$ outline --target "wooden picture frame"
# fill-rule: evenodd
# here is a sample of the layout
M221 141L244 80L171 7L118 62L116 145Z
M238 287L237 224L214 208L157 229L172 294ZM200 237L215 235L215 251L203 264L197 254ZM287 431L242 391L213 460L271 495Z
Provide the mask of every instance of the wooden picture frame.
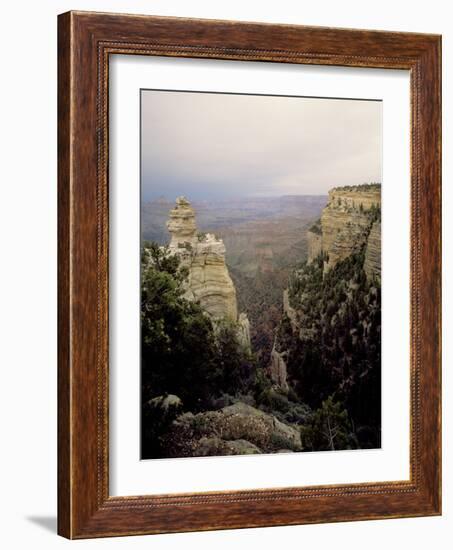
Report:
M59 299L58 322L58 533L68 538L81 538L388 518L439 515L441 511L441 389L440 366L441 342L440 320L441 290L441 38L437 35L341 29L81 12L67 12L58 18L58 209ZM108 443L109 439L108 284L108 104L109 58L110 54L203 58L395 69L410 70L411 104L411 222L410 435L410 480L342 485L146 496L116 497L109 496Z

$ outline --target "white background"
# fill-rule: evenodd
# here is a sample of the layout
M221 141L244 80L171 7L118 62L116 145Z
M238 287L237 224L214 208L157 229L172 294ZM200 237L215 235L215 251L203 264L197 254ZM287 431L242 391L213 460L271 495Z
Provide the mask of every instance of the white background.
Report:
M377 69L332 68L269 63L263 64L229 61L113 56L110 69L110 189L110 378L110 495L129 495L298 486L373 481L392 481L409 479L409 305L410 149L409 72ZM139 87L298 95L381 99L383 112L382 223L383 230L382 309L382 392L384 397L382 413L382 448L377 450L231 457L195 458L180 460L139 460L140 434L140 331L139 327L140 295L139 289L140 241L140 188Z
M452 398L444 400L444 517L289 527L71 542L55 536L56 496L56 159L56 14L69 9L80 9L334 26L442 33L444 76L443 94L444 124L443 136L444 162L444 297L444 327L453 327L451 295L452 283L451 220L453 163L445 154L452 149L453 120L451 107L452 97L453 20L449 11L450 2L441 0L401 2L382 0L378 3L327 0L316 2L220 0L216 2L172 0L152 1L44 1L38 2L12 2L2 5L1 19L2 65L0 95L1 176L0 225L2 262L0 291L1 341L0 349L3 380L0 386L1 451L0 488L1 545L5 548L58 548L72 544L84 548L103 547L126 548L207 548L294 547L362 549L394 548L402 545L416 549L452 547L448 538L453 522L451 491L453 487L451 443ZM453 359L448 330L444 329L444 397L453 393L453 378L447 366Z

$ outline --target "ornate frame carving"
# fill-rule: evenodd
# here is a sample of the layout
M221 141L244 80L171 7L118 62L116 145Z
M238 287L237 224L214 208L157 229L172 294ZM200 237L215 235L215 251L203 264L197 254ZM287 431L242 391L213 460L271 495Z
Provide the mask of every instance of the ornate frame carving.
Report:
M81 12L69 12L59 16L59 100L58 111L59 302L58 397L59 401L58 532L67 538L77 538L340 521L441 514L441 387L440 372L441 234L441 84L440 80L441 38L434 35L280 25ZM110 54L132 54L347 66L410 70L411 87L411 440L409 481L151 496L110 497L108 487L108 77Z

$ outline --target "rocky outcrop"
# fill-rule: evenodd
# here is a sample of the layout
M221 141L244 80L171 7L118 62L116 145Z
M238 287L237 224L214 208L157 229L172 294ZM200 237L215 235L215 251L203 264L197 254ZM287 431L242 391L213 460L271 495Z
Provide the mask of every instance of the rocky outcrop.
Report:
M302 450L301 437L299 429L282 422L274 416L241 402L239 402L216 411L211 411L194 414L189 412L179 416L172 424L167 437L169 456L203 456L249 454L258 454L266 452L289 452Z
M188 200L183 197L178 197L176 201L176 206L169 212L169 219L167 222L167 228L171 235L170 248L176 250L180 248L185 248L189 244L194 244L197 230L195 219L195 213Z
M187 261L187 265L189 269L187 297L199 302L203 309L215 320L226 318L236 322L238 313L237 308L236 291L225 262L225 248L222 241L216 239L214 235L208 234L201 241L197 241L192 244L187 255L183 254Z
M330 190L329 193L329 200L328 205L336 203L336 205L357 210L371 210L373 207L380 206L381 202L381 184L364 184L362 185L337 187Z
M307 260L310 264L322 251L322 236L321 232L316 231L309 229L307 233Z
M334 210L331 212L326 212L324 225L325 229L325 250L327 257L324 266L325 271L329 270L342 260L361 248L366 242L369 230L370 222L369 218L364 214L354 214L353 218L349 213L338 212Z
M268 373L273 383L286 393L288 391L289 387L287 376L287 351L279 351L277 339L275 341L271 352ZM288 292L286 288L283 293L283 311L289 319L292 331L296 334L299 329L298 322L298 315L295 309L290 304Z
M319 224L315 224L308 232L308 259L309 263L322 252L326 254L325 271L329 270L337 263L361 248L367 240L372 220L370 214L381 207L380 184L349 187L334 188L329 193L329 200L327 205L323 210ZM380 236L378 240L380 248Z
M380 221L375 221L369 234L367 242L364 265L364 270L369 280L380 279L381 275L381 225Z
M182 265L188 268L188 276L186 298L198 302L214 321L226 318L234 322L238 320L236 292L225 262L225 248L222 240L218 239L213 234L201 234L197 232L195 213L188 200L180 196L176 201L176 205L170 212L170 216L167 227L171 235L169 247L170 252L180 257Z
M250 349L251 343L250 327L250 323L246 313L240 313L237 323L238 325L238 339L240 344L245 348Z
M279 387L284 391L288 391L289 388L287 380L286 352L279 352L276 348L276 344L274 341L274 345L272 349L271 354L269 368L269 375L273 383Z
M297 313L295 309L290 305L288 288L283 291L283 310L285 314L286 314L290 321L293 331L296 331L298 327L297 318Z
M176 411L182 409L182 401L178 396L171 394L160 396L154 398L147 402L146 406L153 408L161 410L163 414L168 414L172 410Z
M239 455L262 454L262 451L254 444L246 440L241 439L230 441L228 441L216 436L209 437L202 437L197 441L193 443L194 447L194 456L220 456Z

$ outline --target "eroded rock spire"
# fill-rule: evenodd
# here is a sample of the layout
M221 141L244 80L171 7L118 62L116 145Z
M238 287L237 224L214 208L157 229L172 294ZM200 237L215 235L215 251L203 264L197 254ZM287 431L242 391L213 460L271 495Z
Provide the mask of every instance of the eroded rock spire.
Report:
M223 241L212 234L204 234L197 231L195 212L190 203L185 197L177 197L176 205L170 212L170 217L167 223L167 227L171 235L170 251L179 255L182 264L188 268L188 276L186 298L198 302L214 321L226 319L236 323L238 318L236 290L228 270L225 259L225 247Z

